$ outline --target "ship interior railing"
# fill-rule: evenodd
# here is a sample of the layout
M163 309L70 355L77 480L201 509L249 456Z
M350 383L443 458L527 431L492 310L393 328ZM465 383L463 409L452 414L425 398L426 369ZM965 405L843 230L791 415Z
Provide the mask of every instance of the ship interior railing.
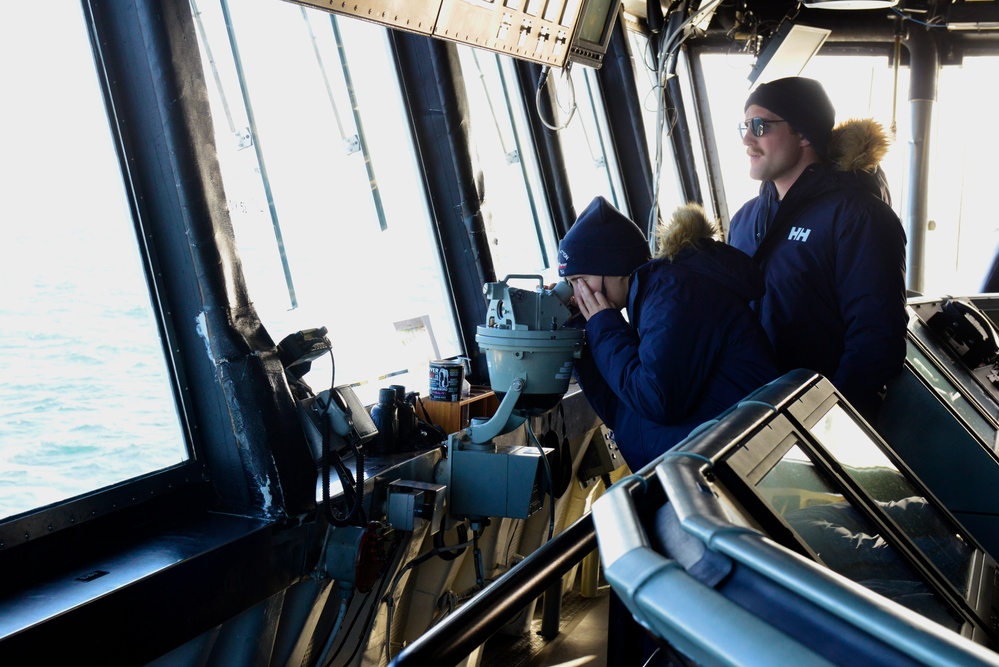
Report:
M999 407L995 385L989 376L995 376L997 341L993 325L971 298L943 299L910 298L908 308L910 315L907 338L907 355L902 373L890 384L877 426L885 441L968 530L976 535L990 553L999 553L999 505L993 495L981 491L999 483L999 457L995 451L999 429ZM995 299L983 296L985 304Z
M593 515L607 578L635 617L668 649L705 664L931 664L937 662L996 665L995 562L991 555L822 376L796 370L758 391L647 468L621 482L594 505ZM659 501L648 502L650 487L659 487Z
M544 634L558 634L558 600L562 592L561 578L573 567L592 554L596 546L596 535L590 515L587 513L494 582L490 586L460 609L422 635L402 650L390 663L393 667L417 666L431 664L451 665L459 663L494 635L513 618L540 596L544 595L545 621L552 624Z

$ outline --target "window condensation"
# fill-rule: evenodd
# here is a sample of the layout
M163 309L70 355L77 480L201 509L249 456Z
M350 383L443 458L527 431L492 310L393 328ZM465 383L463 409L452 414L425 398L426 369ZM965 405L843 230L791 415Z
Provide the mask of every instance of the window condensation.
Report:
M18 63L3 70L6 99L31 102L5 105L4 118L8 129L0 171L5 212L4 241L0 246L0 379L0 520L132 479L190 459L132 224L80 4L5 4L0 29L0 55L5 63Z
M518 97L515 74L509 59L486 51L457 45L469 111L472 143L476 167L481 173L482 207L494 268L499 279L514 274L539 274L547 276L554 265L556 245L549 216L543 198L537 161L529 142L524 108Z
M334 355L316 360L305 380L318 392L334 383L353 384L361 401L375 403L378 389L397 383L427 396L430 359L461 355L460 343L385 29L367 22L345 19L290 3L261 0L215 3L192 0L206 71L224 187L250 296L262 321L276 342L299 330L326 326Z

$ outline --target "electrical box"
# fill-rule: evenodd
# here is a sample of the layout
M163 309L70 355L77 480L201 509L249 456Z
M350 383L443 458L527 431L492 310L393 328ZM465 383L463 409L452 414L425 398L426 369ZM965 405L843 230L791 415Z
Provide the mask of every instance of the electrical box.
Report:
M453 435L449 441L450 481L448 487L448 513L453 517L466 517L470 518L489 517L526 518L543 507L546 485L546 467L538 449L532 446L504 445L487 448L462 448L455 445L457 439ZM542 448L550 469L554 465L552 448Z
M613 437L613 432L602 423L598 431L592 435L585 451L577 473L578 479L585 482L616 470L625 464L624 460Z
M421 527L425 522L430 522L432 532L441 525L444 512L446 487L442 485L402 479L390 483L388 490L388 508L386 513L389 523L397 530L409 532Z

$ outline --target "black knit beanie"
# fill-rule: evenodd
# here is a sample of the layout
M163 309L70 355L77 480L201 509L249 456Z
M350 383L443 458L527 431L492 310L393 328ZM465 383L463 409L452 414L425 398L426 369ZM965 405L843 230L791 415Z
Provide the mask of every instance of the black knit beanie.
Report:
M648 241L639 227L602 197L597 196L578 217L559 246L559 275L627 276L651 258Z
M824 89L818 81L803 77L788 77L761 84L752 92L746 102L744 110L751 105L756 105L766 109L786 121L809 141L821 157L825 158L835 119L835 110Z

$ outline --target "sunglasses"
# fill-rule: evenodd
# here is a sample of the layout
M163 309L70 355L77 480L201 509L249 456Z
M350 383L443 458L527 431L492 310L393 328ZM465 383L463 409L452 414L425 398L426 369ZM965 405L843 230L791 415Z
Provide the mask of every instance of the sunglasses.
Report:
M745 138L747 131L751 130L753 135L757 137L763 137L769 124L788 122L784 120L766 119L755 117L739 123L740 138Z

